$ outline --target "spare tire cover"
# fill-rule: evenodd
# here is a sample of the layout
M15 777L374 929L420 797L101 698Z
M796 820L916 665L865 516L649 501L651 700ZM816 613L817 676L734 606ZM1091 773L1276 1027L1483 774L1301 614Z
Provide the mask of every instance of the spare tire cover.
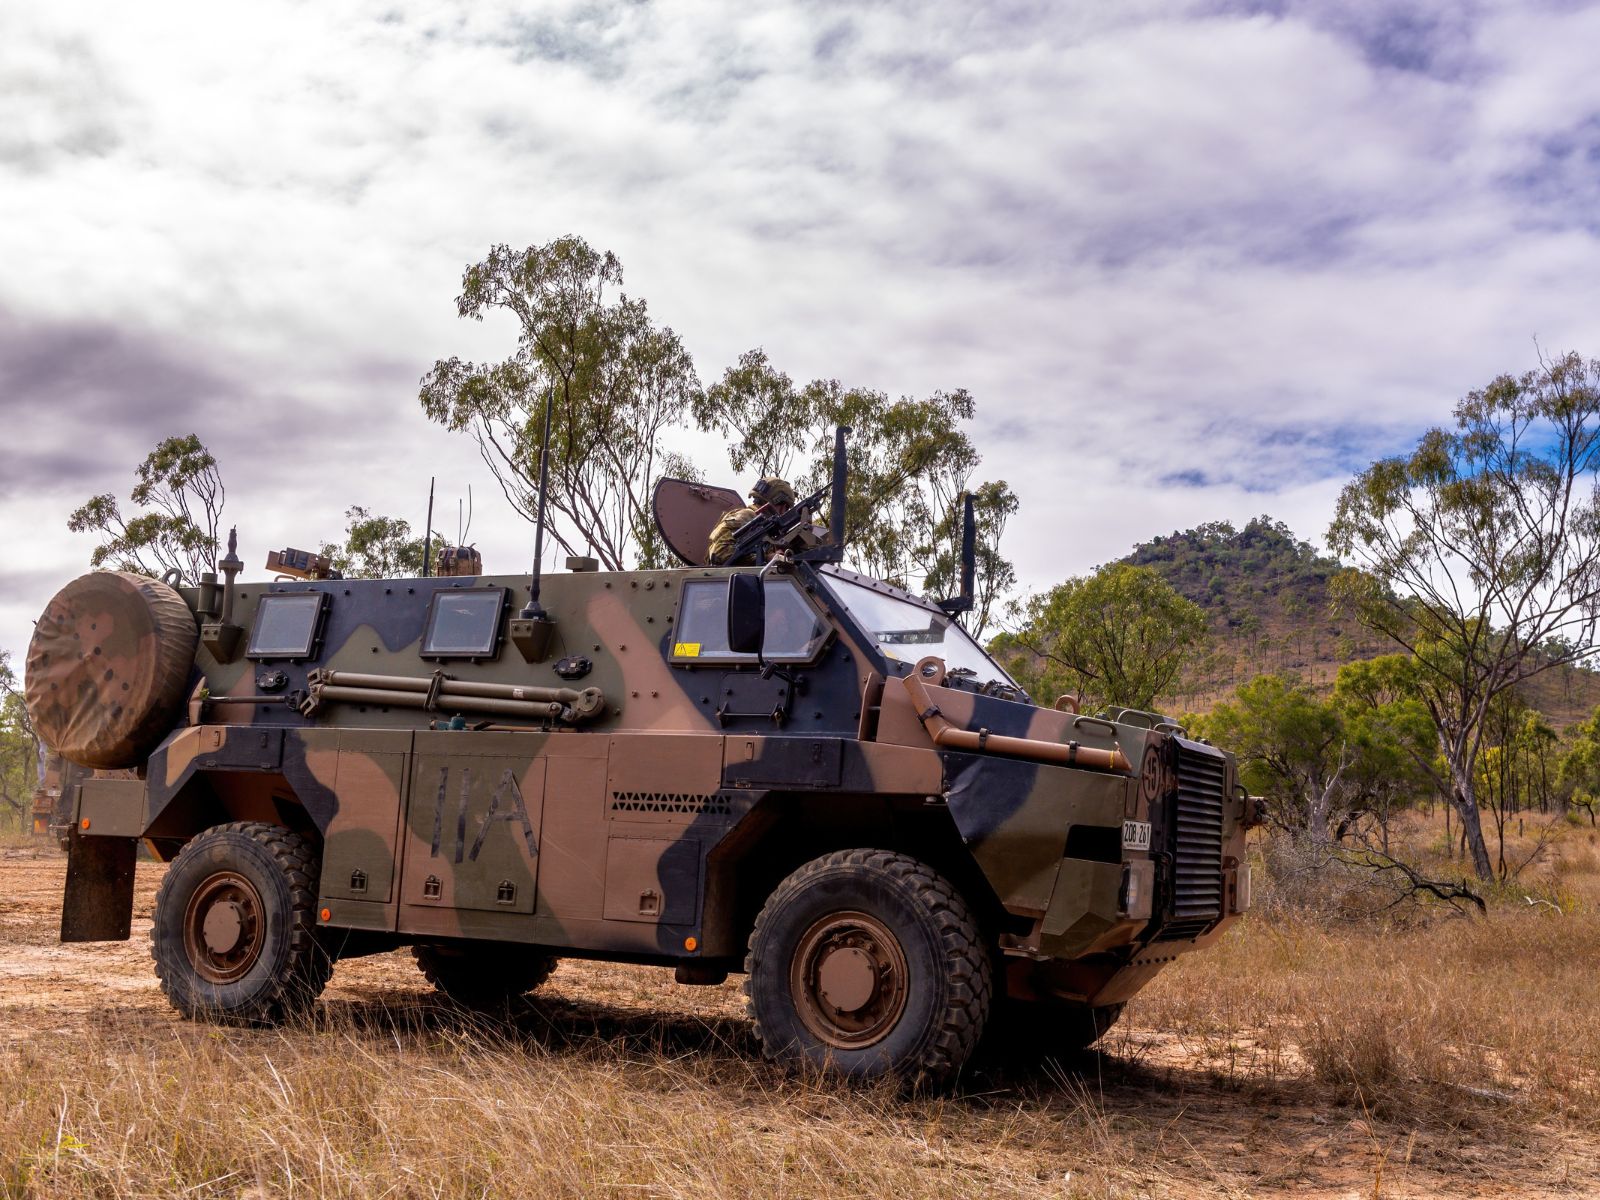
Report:
M134 573L101 571L83 576L64 587L51 601L37 623L26 661L26 701L35 729L45 744L68 760L87 767L113 769L140 765L172 728L185 701L198 635L194 615L179 595L168 585Z

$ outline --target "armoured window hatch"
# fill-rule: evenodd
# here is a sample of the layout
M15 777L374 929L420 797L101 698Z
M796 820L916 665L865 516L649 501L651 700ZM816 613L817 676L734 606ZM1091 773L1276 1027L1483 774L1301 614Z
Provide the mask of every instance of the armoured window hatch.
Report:
M434 592L430 602L420 656L428 659L491 658L499 652L501 620L506 603L506 589L499 587L442 588Z
M259 599L245 657L257 660L287 659L292 660L308 659L313 656L331 597L324 592L269 593Z
M679 616L670 656L674 662L703 664L756 663L756 655L737 654L729 649L727 640L728 586L725 578L691 580L682 584ZM765 631L762 660L780 663L809 663L819 655L832 632L793 579L769 579L765 584Z

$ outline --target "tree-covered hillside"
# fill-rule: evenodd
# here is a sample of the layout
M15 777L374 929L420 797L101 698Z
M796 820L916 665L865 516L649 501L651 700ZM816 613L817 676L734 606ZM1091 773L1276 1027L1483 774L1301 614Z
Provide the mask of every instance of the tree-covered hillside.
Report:
M1179 680L1163 704L1168 710L1202 712L1229 694L1236 685L1264 673L1293 672L1319 690L1330 689L1339 665L1392 652L1397 648L1331 606L1331 582L1342 566L1297 537L1284 523L1263 515L1238 528L1222 520L1155 538L1134 548L1122 561L1152 569L1179 594L1199 605L1207 615L1210 643ZM1561 726L1585 718L1600 699L1600 677L1589 671L1558 668L1528 682L1524 689L1527 701Z
M1271 597L1300 606L1313 605L1325 599L1328 584L1340 566L1334 560L1318 555L1308 542L1299 541L1284 524L1264 515L1249 522L1241 531L1226 521L1208 523L1190 530L1157 537L1135 548L1123 561L1155 569L1179 593L1224 618L1231 613L1240 618L1260 607L1261 599Z
M1240 528L1222 520L1157 538L1136 547L1123 561L1152 569L1175 590L1205 610L1211 639L1209 647L1179 682L1170 706L1190 710L1204 709L1239 682L1266 672L1294 671L1315 683L1329 684L1340 663L1386 652L1390 648L1351 619L1334 615L1330 605L1330 584L1341 566L1298 538L1283 523L1261 515Z

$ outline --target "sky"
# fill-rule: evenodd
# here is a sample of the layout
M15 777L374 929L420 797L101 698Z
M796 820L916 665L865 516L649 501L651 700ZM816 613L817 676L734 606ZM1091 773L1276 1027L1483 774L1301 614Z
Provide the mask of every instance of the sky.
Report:
M454 534L457 498L474 496L472 533L491 572L521 569L532 542L468 440L425 420L417 382L437 358L501 359L515 348L511 324L455 317L461 272L499 242L524 247L573 233L619 256L628 292L681 335L706 383L754 346L798 381L827 377L904 396L967 387L983 478L1006 478L1022 500L1005 544L1025 587L1038 589L1117 557L1155 534L1266 513L1318 541L1343 483L1375 458L1404 451L1466 391L1536 365L1540 351L1600 354L1600 5L1434 1L1114 3L561 3L123 4L0 0L0 647L22 659L33 620L56 589L86 567L93 539L66 531L66 514L94 493L129 494L137 462L163 436L195 432L217 455L251 575L271 549L337 540L353 503L423 525L429 476L438 477L437 527ZM708 476L734 482L721 445L687 442Z

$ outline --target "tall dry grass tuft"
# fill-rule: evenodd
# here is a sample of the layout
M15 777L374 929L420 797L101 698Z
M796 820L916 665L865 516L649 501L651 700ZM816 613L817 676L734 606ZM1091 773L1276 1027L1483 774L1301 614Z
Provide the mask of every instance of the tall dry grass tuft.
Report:
M469 1019L432 1003L404 956L343 963L311 1026L262 1032L208 1027L174 1019L148 981L142 949L55 947L53 911L44 917L44 868L13 866L15 889L0 898L0 969L18 956L0 1002L0 1200L93 1197L714 1197L1159 1197L1231 1194L1368 1194L1459 1193L1461 1155L1521 1187L1548 1175L1547 1195L1582 1194L1600 1175L1600 1027L1592 1018L1595 963L1600 961L1600 842L1575 829L1481 920L1420 909L1405 917L1348 898L1356 876L1338 881L1336 912L1281 902L1250 915L1207 952L1183 957L1133 1002L1098 1054L1032 1068L985 1063L955 1097L907 1099L889 1085L865 1091L779 1073L761 1062L732 988L675 991L658 970L609 964L565 963L528 1014L504 1023ZM106 982L71 973L70 961L117 966ZM33 918L11 899L32 889ZM45 1001L28 990L66 979Z
M808 1197L919 1195L978 1197L1036 1195L1045 1175L1061 1180L1063 1154L1095 1158L1108 1137L1103 1117L1086 1094L1061 1093L1046 1121L935 1100L909 1102L889 1087L865 1091L779 1076L758 1062L711 1048L686 1055L654 1052L642 1041L552 1048L517 1030L404 1005L386 1013L355 1005L324 1020L321 1031L254 1032L110 1018L80 1036L1 1050L0 1197L196 1196L427 1197L531 1196Z
M1572 830L1518 887L1495 889L1487 917L1465 916L1437 906L1358 904L1349 898L1360 877L1344 868L1324 887L1340 896L1335 920L1312 880L1296 879L1293 886L1312 900L1299 910L1280 888L1277 902L1243 920L1210 954L1186 956L1138 998L1136 1021L1186 1032L1214 1062L1236 1073L1241 1035L1253 1080L1310 1078L1322 1086L1324 1098L1370 1104L1376 1114L1432 1113L1449 1122L1465 1114L1561 1115L1591 1129L1600 1123L1600 1024L1589 1019L1600 946L1600 862L1588 830Z
M1403 1070L1392 1017L1369 1010L1356 1013L1314 1014L1306 1021L1301 1041L1301 1051L1317 1079L1341 1090L1348 1089L1351 1095L1371 1094L1390 1084Z

